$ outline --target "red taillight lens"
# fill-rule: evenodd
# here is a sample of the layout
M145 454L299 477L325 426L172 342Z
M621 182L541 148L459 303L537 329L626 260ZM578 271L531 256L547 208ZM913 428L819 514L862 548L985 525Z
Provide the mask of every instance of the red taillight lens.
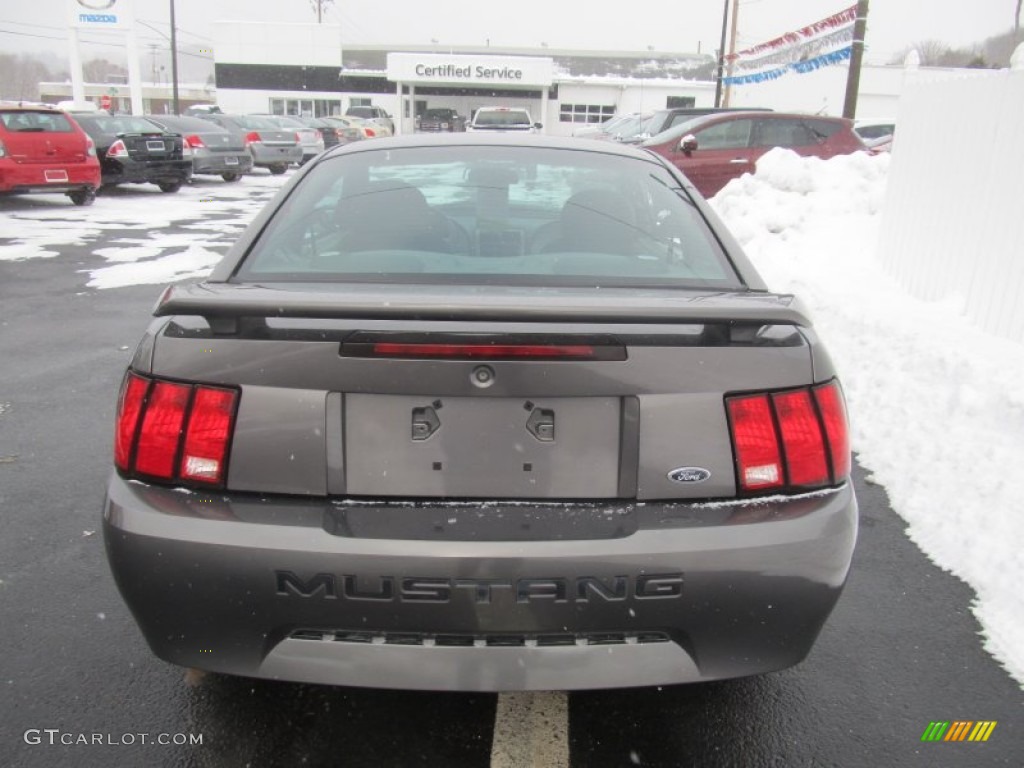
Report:
M259 133L255 131L251 131L245 135L245 144L248 145L252 143L259 143L261 140Z
M783 489L796 491L838 484L849 478L851 465L847 420L842 392L837 380L823 385L767 394L740 395L725 398L737 467L739 490L746 492Z
M781 488L785 483L777 435L767 394L729 398L727 402L741 488L748 491Z
M108 149L106 155L108 157L120 157L129 155L125 143L121 140L116 140Z
M780 429L789 483L794 486L820 486L829 483L828 465L819 420L809 391L804 390L775 394L772 398Z
M302 143L302 137L300 133L296 132L294 135L295 141L300 144Z
M200 136L196 135L189 135L184 138L185 144L189 147L194 149L199 148L205 148L205 145Z
M364 132L367 137L375 137L376 135L375 131L371 128L363 128Z
M174 475L175 464L185 413L192 390L190 386L160 381L156 381L153 386L142 421L142 425L139 435L134 469L140 473L170 480Z
M235 391L201 386L197 388L187 427L180 469L181 479L216 484L222 482L228 445L231 436L235 409L236 395Z
M849 477L851 469L851 459L848 421L844 398L838 382L834 381L814 388L814 395L818 405L824 425L832 463L833 482L841 482Z
M118 468L124 471L128 470L134 440L139 417L150 382L134 373L129 372L124 380L118 402L116 421L114 455L115 463Z
M315 137L317 141L322 141L323 139L323 132L320 130L315 130L314 133L315 133Z
M200 385L190 385L149 379L129 371L122 387L118 405L115 439L115 464L122 472L170 481L197 482L209 485L223 485L228 451L234 427L234 420L239 394L236 390Z

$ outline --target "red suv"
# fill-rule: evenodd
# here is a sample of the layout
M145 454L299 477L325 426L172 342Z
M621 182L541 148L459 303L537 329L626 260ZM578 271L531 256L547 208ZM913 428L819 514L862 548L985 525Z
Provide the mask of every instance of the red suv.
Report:
M55 109L37 106L0 105L0 194L14 194L56 192L67 194L76 205L90 205L95 197L95 191L100 184L100 167L93 142L69 115Z
M755 161L773 147L786 147L803 156L829 157L864 150L866 146L853 130L852 121L840 118L758 111L711 114L688 121L643 142L640 146L662 155L678 167L706 199L712 197L731 180L755 171Z

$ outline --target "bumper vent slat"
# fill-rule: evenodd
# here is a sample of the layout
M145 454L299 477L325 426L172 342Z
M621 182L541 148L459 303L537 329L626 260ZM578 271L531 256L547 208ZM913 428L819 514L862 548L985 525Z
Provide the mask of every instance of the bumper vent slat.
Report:
M337 630L298 629L291 632L290 639L311 641L430 647L562 647L665 643L671 640L666 633L657 631L625 632L560 633L552 634L528 633L444 634L409 632L381 632Z

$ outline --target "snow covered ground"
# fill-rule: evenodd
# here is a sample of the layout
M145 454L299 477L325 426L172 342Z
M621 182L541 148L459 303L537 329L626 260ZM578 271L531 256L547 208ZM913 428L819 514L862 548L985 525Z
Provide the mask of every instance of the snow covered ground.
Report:
M59 256L61 245L90 245L106 233L118 233L105 247L92 251L111 265L88 271L87 287L110 288L141 284L162 284L176 280L202 277L218 262L235 237L289 177L252 174L233 184L218 180L201 180L173 194L163 194L153 185L127 185L100 196L92 207L77 208L61 195L43 195L8 199L0 210L0 261ZM161 231L175 223L190 232L171 234Z
M1024 684L1024 518L1018 506L1024 499L1024 346L985 335L964 320L958 297L930 303L911 298L884 272L874 258L882 212L889 156L851 155L823 161L776 149L761 158L756 174L733 181L711 201L773 289L797 293L808 305L838 369L848 399L855 452L873 480L885 487L895 510L908 522L908 534L935 563L965 580L978 594L972 609L983 626L985 648Z
M777 149L760 160L757 174L733 181L712 201L773 289L798 293L808 305L839 369L850 408L855 453L872 478L886 488L896 511L908 522L908 534L937 564L966 580L979 595L973 609L983 627L985 647L1024 684L1024 600L1019 585L1024 582L1024 518L1016 507L1024 493L1024 347L980 333L963 319L957 297L930 304L910 298L873 259L884 200L888 156L846 156L824 162ZM37 197L0 208L0 261L53 257L67 244L89 245L106 233L115 234L114 241L92 252L109 263L82 276L86 286L101 289L201 277L216 263L234 237L287 178L254 174L235 184L200 182L170 196L141 187L99 198L92 208L75 208L60 196ZM173 222L188 233L162 233Z

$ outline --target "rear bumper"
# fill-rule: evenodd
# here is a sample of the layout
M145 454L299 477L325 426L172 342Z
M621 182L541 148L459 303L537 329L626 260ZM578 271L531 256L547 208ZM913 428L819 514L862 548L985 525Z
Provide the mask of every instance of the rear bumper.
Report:
M102 169L102 181L104 185L127 183L141 183L186 182L192 175L192 159L164 160L149 162L109 160L104 161Z
M88 187L97 188L100 183L100 171L98 163L65 164L50 166L43 164L16 163L8 160L0 160L0 193L19 193L62 192ZM62 174L51 174L51 178L60 178L60 181L47 181L47 170L67 173L65 181Z
M109 485L103 522L108 555L117 584L155 654L180 665L255 677L365 687L479 691L601 688L693 682L763 673L794 665L806 656L843 587L856 538L857 506L850 487L784 500L722 505L680 504L466 505L379 505L236 495L190 493L126 481L115 475Z
M303 156L303 148L298 144L282 146L268 145L261 143L254 143L249 145L253 156L254 165L264 167L280 163L296 163L301 161Z
M250 172L253 166L252 156L247 152L241 151L236 154L219 154L193 157L193 174L209 174L238 173L242 174ZM235 158L238 162L230 165L226 162L228 157Z

